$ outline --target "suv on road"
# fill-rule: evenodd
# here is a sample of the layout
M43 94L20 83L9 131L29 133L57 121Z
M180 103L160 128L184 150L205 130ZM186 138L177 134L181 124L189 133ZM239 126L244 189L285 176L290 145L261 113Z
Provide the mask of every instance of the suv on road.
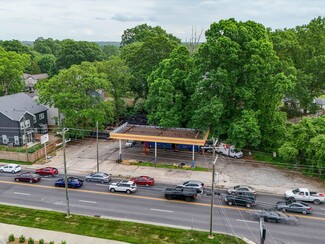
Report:
M228 205L245 206L248 208L250 208L255 205L256 205L256 198L254 194L246 192L237 192L239 193L226 195L225 200L226 201Z
M189 202L195 200L198 196L198 189L194 188L178 187L174 188L166 188L164 192L164 197L169 200L176 199L180 199L185 200Z
M114 192L116 191L125 192L128 194L133 193L137 190L137 185L132 181L121 181L117 183L111 183L113 184L109 185L109 191Z

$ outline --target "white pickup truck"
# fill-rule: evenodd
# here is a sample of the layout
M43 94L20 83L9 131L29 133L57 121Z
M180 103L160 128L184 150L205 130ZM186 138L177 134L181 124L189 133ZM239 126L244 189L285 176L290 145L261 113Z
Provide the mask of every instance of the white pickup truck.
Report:
M297 188L297 189L285 191L285 198L291 200L296 200L301 201L312 202L315 204L319 204L325 202L325 197L323 193L311 192L306 188Z

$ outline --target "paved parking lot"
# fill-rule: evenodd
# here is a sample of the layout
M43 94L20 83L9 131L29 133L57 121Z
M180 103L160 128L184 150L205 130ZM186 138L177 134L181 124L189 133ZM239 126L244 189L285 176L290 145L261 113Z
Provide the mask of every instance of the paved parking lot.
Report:
M296 173L285 170L280 170L264 164L250 161L243 159L236 160L220 155L216 165L216 170L218 173L218 185L227 188L234 185L241 184L245 184L250 185L261 191L280 194L283 194L285 190L292 189L298 187L306 187L316 191L320 191L325 192L325 187L320 183ZM98 146L100 171L111 173L113 176L126 177L130 177L142 175L149 175L153 177L158 181L164 183L178 183L184 180L191 179L202 180L207 185L211 185L211 172L186 171L175 169L167 169L130 165L116 164L119 153L119 144L117 140L99 140ZM95 138L88 140L80 140L69 142L66 148L67 168L69 174L78 174L85 175L91 172L95 172L97 168L97 148ZM157 163L165 163L174 164L185 163L191 166L192 152L176 152L172 151L158 150L158 158ZM125 148L122 142L122 150L123 160L130 161L149 161L154 162L154 149L148 150L145 156L142 145L138 143L134 148ZM63 151L61 147L46 165L58 167L61 172L63 172ZM195 162L197 166L211 168L212 162L212 154L203 155L195 154ZM31 167L39 167L39 165L35 165Z

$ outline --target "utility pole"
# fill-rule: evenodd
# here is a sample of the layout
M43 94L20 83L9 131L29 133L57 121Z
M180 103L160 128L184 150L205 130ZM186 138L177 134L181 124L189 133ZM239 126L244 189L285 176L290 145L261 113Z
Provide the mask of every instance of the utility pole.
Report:
M69 202L68 187L67 173L66 158L66 144L65 133L70 129L66 128L62 128L62 132L57 132L62 135L63 144L63 148L64 164L64 176L65 184L66 202L66 208L67 213L66 217L68 218L71 217L70 212Z
M25 142L26 156L26 161L29 162L28 155L28 146L27 142L28 142L27 138L26 127L26 120L25 113L23 117L24 131Z
M218 159L218 154L215 158L215 147L217 142L213 137L213 153L212 160L214 160L212 164L212 191L211 198L210 215L210 232L208 238L210 239L214 239L213 232L213 218L214 200L214 194L215 176L215 164Z
M98 120L96 123L96 132L97 130L96 134L96 138L97 152L97 172L99 172L99 158L98 143Z

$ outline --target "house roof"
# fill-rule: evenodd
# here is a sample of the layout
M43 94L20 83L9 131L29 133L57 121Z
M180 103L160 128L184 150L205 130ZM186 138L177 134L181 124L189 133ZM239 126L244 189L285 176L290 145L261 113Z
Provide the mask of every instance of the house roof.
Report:
M18 94L14 94L0 97L0 112L12 120L16 121L20 121L23 116L26 112L28 112L32 114L36 114L47 110L47 109L44 105L36 103L33 98L29 97L27 94L23 93L16 93Z
M315 98L314 100L316 104L321 105L325 105L325 99L319 98Z
M24 72L23 77L25 80L29 78L32 78L36 80L44 79L49 77L47 73L37 74L33 75L25 73Z

